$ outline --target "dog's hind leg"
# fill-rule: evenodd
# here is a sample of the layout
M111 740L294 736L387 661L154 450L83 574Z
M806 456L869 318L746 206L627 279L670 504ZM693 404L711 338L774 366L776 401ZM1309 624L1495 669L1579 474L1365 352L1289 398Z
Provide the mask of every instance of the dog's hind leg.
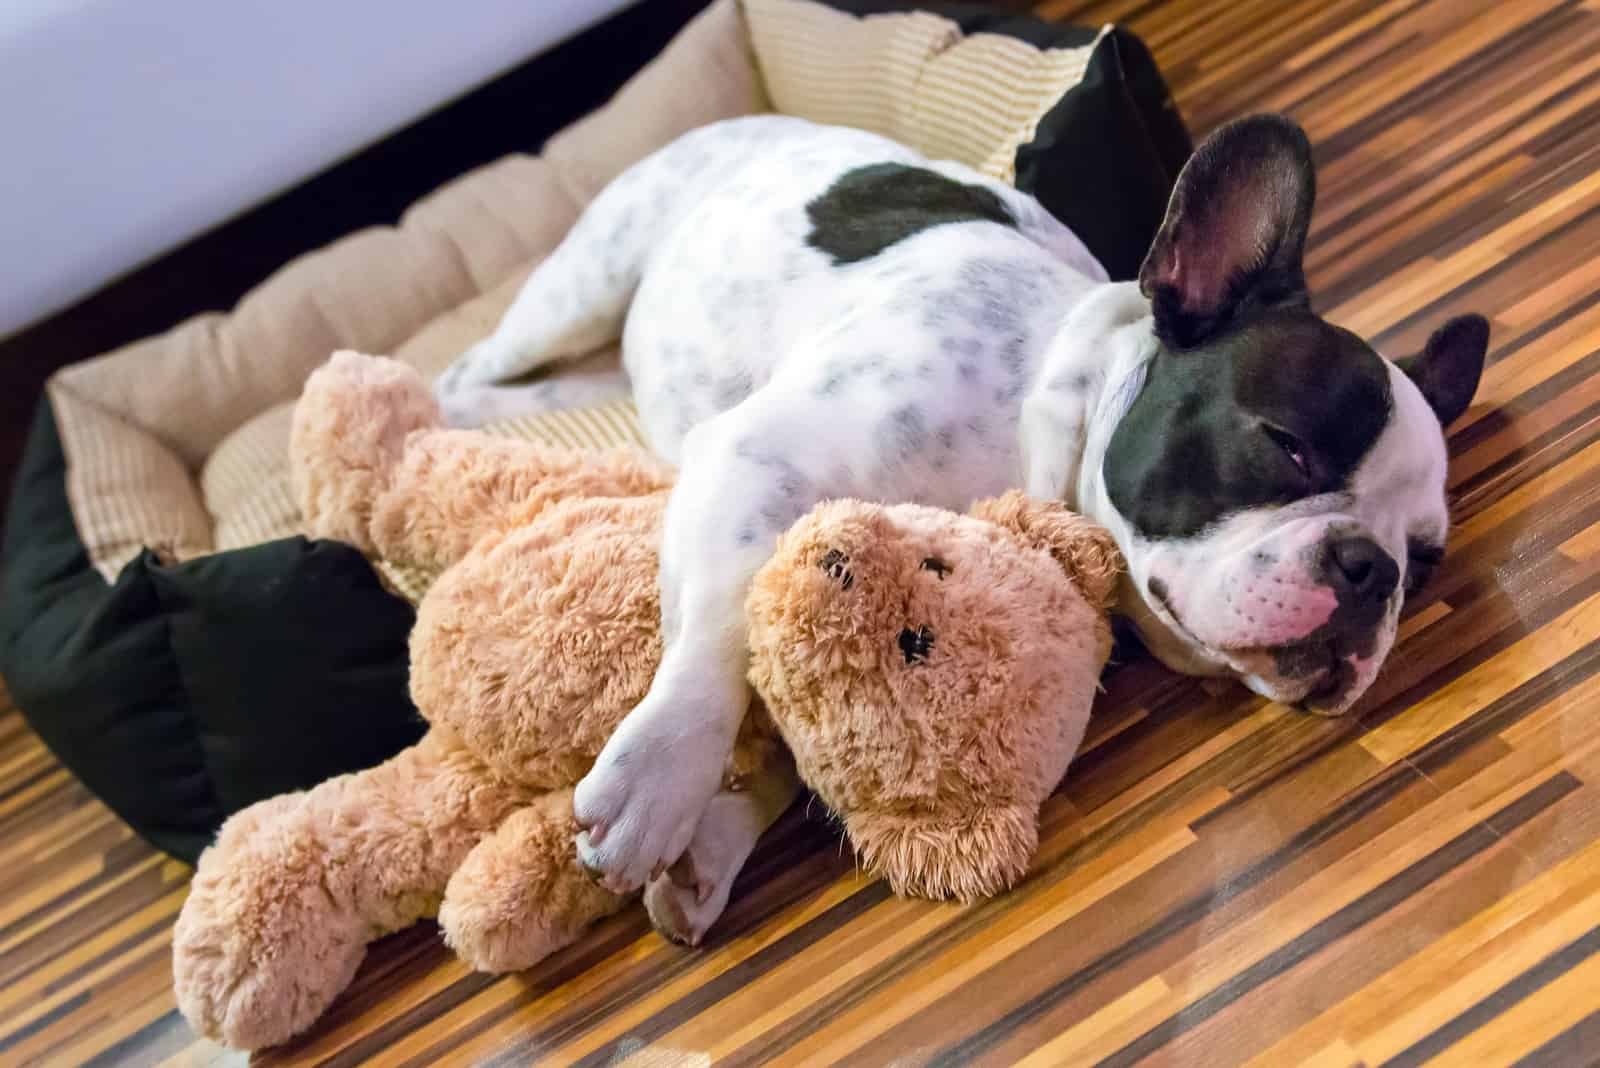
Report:
M625 170L594 199L556 250L532 272L495 331L461 356L440 377L434 388L452 426L474 424L539 406L534 394L518 395L527 388L504 383L557 362L581 356L620 338L624 318L651 253L694 202L740 161L751 140L737 135L736 124L722 124L688 134Z
M539 377L531 381L508 385L459 386L447 392L440 389L437 399L446 425L458 428L473 428L497 421L536 415L556 410L595 406L625 399L631 395L630 383L621 366L616 347L609 346L590 355L563 363L559 374Z
M644 900L655 929L671 941L689 945L699 945L727 907L732 887L761 836L781 816L800 792L800 783L791 760L783 759L752 775L744 790L723 789L716 794L697 825L691 843L676 863L647 885Z

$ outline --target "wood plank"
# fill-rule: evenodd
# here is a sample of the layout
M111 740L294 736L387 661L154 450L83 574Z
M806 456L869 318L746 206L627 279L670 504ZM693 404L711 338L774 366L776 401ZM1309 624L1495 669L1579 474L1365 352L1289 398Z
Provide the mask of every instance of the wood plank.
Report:
M1322 309L1393 353L1412 352L1447 315L1479 310L1495 324L1490 364L1472 410L1450 430L1453 533L1436 581L1407 607L1396 652L1358 714L1338 721L1307 718L1228 686L1176 679L1143 658L1112 671L1080 759L1042 816L1040 853L1027 879L1007 896L963 908L899 901L858 873L822 819L792 812L757 853L720 927L698 952L664 944L634 909L520 976L477 977L451 958L429 925L378 942L351 987L310 1035L252 1059L259 1066L552 1064L885 1065L1029 1064L1308 1065L1583 1063L1600 1037L1600 561L1600 21L1595 0L1048 0L1037 11L1090 24L1122 20L1149 43L1197 133L1250 109L1285 108L1308 127L1320 167L1320 198L1307 268ZM245 1060L193 1036L172 1010L169 955L172 918L189 872L142 845L63 771L0 695L0 1064L242 1064Z

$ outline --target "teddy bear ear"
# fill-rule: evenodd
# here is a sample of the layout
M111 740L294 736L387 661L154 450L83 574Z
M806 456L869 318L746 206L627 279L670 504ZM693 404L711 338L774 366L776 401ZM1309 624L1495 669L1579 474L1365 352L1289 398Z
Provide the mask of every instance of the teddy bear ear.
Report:
M1119 576L1124 568L1123 558L1109 532L1102 526L1072 511L1059 502L1039 500L1017 490L978 503L972 507L972 516L998 524L1022 538L1025 543L1046 551L1062 566L1092 604L1103 610L1111 608Z

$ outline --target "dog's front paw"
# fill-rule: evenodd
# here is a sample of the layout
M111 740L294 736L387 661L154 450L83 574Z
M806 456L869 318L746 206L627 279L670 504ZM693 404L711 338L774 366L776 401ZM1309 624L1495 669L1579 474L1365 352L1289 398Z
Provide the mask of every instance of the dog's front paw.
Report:
M574 794L574 813L581 830L577 842L579 861L604 887L615 893L631 893L660 875L684 853L707 806L719 785L730 744L716 731L683 716L672 716L646 703L638 707L617 729Z

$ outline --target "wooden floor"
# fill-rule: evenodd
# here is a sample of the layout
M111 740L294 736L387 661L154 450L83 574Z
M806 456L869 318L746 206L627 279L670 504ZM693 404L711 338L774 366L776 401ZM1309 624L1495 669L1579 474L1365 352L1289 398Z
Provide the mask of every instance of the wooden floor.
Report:
M1216 695L1140 660L1119 669L1065 790L1049 804L1037 873L1011 895L969 909L903 902L859 878L823 826L792 812L756 858L710 948L694 953L662 943L631 913L526 975L487 979L454 964L430 927L387 939L317 1032L261 1064L616 1064L890 1064L1477 1065L1600 1064L1600 440L1600 4L1570 0L1210 0L1176 3L1058 0L1042 10L1078 20L1124 19L1152 44L1197 132L1248 109L1284 109L1304 122L1318 147L1322 191L1309 267L1321 309L1399 355L1452 312L1483 311L1495 322L1490 365L1475 407L1451 434L1455 533L1438 579L1409 609L1402 643L1360 714L1336 722L1300 716L1234 690ZM168 948L187 873L139 844L54 765L14 713L0 713L0 1063L213 1063L220 1051L194 1040L171 1007Z

